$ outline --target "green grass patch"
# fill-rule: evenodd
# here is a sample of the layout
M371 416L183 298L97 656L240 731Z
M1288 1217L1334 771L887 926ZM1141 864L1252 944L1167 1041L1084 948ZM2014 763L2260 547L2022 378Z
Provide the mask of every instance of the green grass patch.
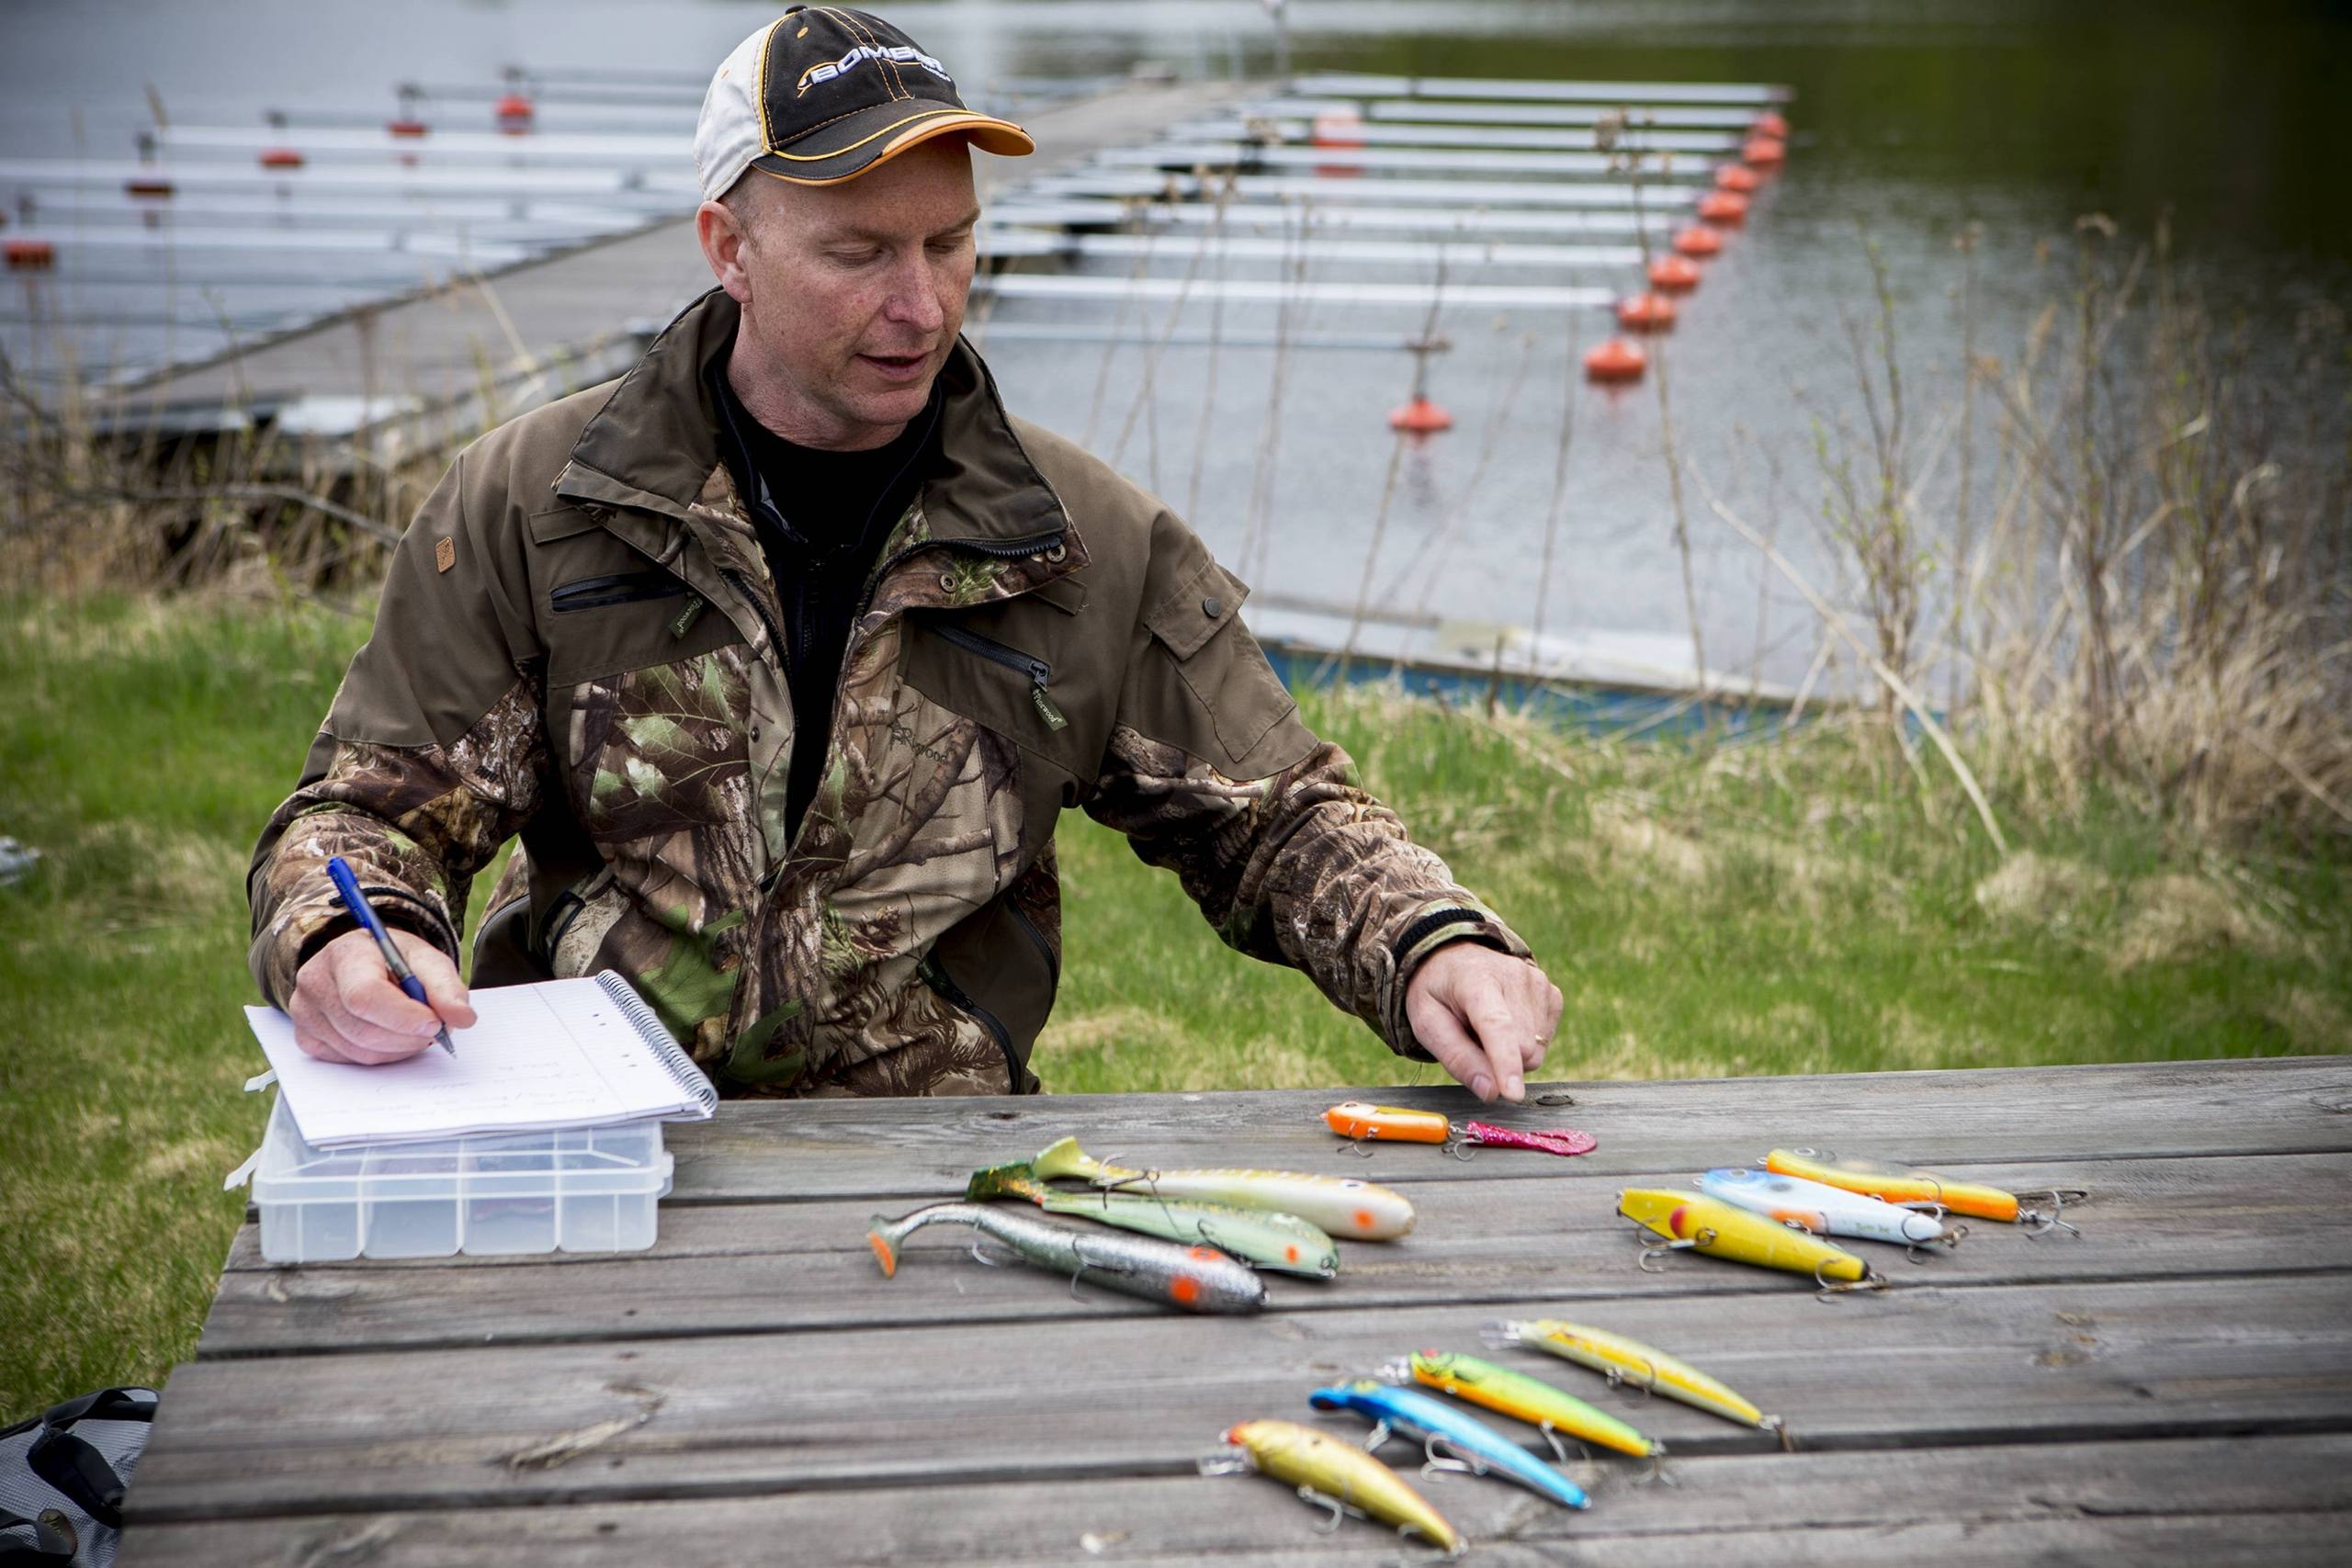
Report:
M1307 695L1308 720L1354 753L1374 788L1529 938L1568 998L1549 1072L1561 1077L1701 1076L2219 1056L2352 1048L2352 901L2340 851L2268 845L2228 853L2180 840L2120 805L2052 823L2004 817L2022 852L2002 864L1939 778L1923 791L1882 739L1831 725L1744 747L1613 746L1359 694ZM0 1229L12 1242L0 1283L0 1422L107 1382L159 1380L192 1349L243 1201L219 1180L258 1140L266 1103L238 1091L258 1059L237 1010L250 999L242 875L254 835L288 786L365 623L319 607L109 599L70 604L0 602L0 829L44 852L35 873L1 894ZM1170 878L1144 868L1112 833L1071 815L1062 835L1069 940L1064 991L1035 1064L1052 1091L1377 1084L1422 1078L1295 975L1224 951Z

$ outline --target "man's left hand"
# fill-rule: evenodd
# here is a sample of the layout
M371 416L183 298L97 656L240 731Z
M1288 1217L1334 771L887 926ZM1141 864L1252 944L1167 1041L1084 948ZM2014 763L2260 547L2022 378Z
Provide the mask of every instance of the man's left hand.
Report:
M1537 965L1474 942L1455 941L1440 947L1422 961L1407 989L1406 1012L1417 1039L1440 1065L1483 1100L1523 1099L1525 1075L1541 1065L1563 1009L1563 996Z

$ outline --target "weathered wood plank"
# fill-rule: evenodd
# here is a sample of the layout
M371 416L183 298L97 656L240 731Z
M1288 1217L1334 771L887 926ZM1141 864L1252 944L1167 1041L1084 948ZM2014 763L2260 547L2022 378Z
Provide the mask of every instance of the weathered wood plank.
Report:
M967 1254L970 1232L946 1226L917 1234L899 1279L884 1282L863 1239L871 1201L665 1208L661 1246L649 1254L558 1260L450 1259L438 1267L366 1262L333 1267L234 1269L224 1277L199 1348L205 1358L304 1351L819 1329L838 1325L940 1325L1159 1314L1165 1309L1091 1288L1081 1304L1056 1279L1024 1268L982 1269ZM2352 1191L2352 1156L2290 1156L2250 1160L2144 1160L1973 1168L1970 1174L2022 1187L2082 1183L2099 1196L2079 1213L2083 1236L2031 1238L2017 1227L1978 1223L1959 1249L1912 1267L1898 1248L1852 1243L1902 1289L2352 1269L2352 1211L2310 1201L2315 1191ZM1344 1244L1341 1277L1328 1283L1269 1276L1274 1303L1282 1311L1804 1292L1807 1281L1710 1259L1673 1258L1653 1275L1636 1268L1634 1226L1613 1214L1618 1179L1581 1174L1581 1164L1524 1155L1554 1169L1549 1179L1425 1183L1413 1188L1421 1218L1413 1235L1395 1244Z
M736 1103L713 1122L674 1127L678 1193L701 1201L935 1192L959 1184L976 1166L1025 1156L1072 1132L1097 1156L1165 1168L1216 1162L1340 1170L1321 1111L1351 1094L1520 1125L1571 1124L1594 1133L1600 1146L1578 1161L1592 1175L1686 1170L1756 1158L1776 1143L1880 1153L1921 1163L2066 1162L2144 1156L2352 1151L2352 1056L2076 1067L1565 1085L1576 1106L1478 1108L1462 1089L1442 1087L946 1100L918 1107L846 1100ZM1541 1168L1496 1154L1464 1165L1417 1149L1387 1148L1361 1168L1378 1179L1429 1181L1535 1178Z
M1305 1415L1308 1389L1420 1346L1471 1346L1486 1310L1405 1307L1217 1320L1148 1317L979 1325L969 1331L864 1331L198 1362L177 1371L130 1502L142 1519L756 1493L881 1484L929 1484L1175 1472L1230 1421L1258 1415ZM1784 1294L1577 1305L1576 1315L1685 1355L1783 1415L1807 1445L1836 1449L2333 1430L2352 1427L2352 1329L2344 1275L2234 1280L1913 1290L1826 1306ZM1767 1440L1679 1406L1653 1401L1639 1418L1660 1438L1692 1453L1743 1451ZM588 1430L605 1434L591 1453L553 1470L513 1470L501 1458ZM1574 1385L1589 1375L1530 1355L1524 1361Z
M1956 1529L1960 1562L1983 1557L1988 1540L2020 1554L2117 1550L2160 1526L2168 1556L2197 1538L2291 1552L2342 1535L2352 1503L2352 1436L2338 1435L1703 1458L1677 1461L1677 1489L1634 1483L1626 1466L1572 1465L1596 1496L1592 1511L1573 1517L1501 1483L1449 1481L1425 1489L1488 1561L1504 1544L1572 1543L1610 1556L1641 1546L1736 1563L1800 1550L1831 1561L1867 1555L1851 1548L1879 1531L1873 1562L1904 1561L1917 1532ZM1084 1555L1104 1562L1230 1554L1265 1561L1356 1561L1392 1543L1375 1526L1352 1522L1327 1540L1312 1534L1311 1517L1282 1488L1247 1478L1167 1477L1065 1483L1013 1480L981 1485L535 1508L495 1508L133 1527L126 1540L127 1568L169 1563L196 1568L367 1561L373 1568L433 1568L459 1560L485 1566L675 1561L686 1541L696 1562L769 1562L786 1540L797 1560L853 1568L946 1561L1009 1562Z

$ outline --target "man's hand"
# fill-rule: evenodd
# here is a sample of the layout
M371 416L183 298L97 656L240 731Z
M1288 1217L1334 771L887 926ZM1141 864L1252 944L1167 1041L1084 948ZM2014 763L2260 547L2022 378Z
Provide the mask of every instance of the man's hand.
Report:
M350 931L328 942L300 967L288 1011L300 1049L317 1058L371 1066L404 1060L431 1046L438 1026L469 1027L477 1021L456 967L441 951L422 938L395 929L390 935L426 989L430 1009L407 997L389 974L381 952L366 931Z
M1541 1064L1562 1011L1563 996L1536 965L1475 942L1458 941L1445 943L1423 960L1408 986L1405 1010L1417 1038L1440 1065L1483 1100L1523 1099L1525 1075Z

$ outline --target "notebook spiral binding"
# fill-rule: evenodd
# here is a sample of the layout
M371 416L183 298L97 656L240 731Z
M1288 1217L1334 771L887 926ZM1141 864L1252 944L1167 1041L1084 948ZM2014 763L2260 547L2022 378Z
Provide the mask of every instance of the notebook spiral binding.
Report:
M627 979L616 971L605 970L594 976L596 984L661 1061L665 1071L693 1100L708 1110L715 1110L718 1099L717 1088L672 1037L668 1030Z

